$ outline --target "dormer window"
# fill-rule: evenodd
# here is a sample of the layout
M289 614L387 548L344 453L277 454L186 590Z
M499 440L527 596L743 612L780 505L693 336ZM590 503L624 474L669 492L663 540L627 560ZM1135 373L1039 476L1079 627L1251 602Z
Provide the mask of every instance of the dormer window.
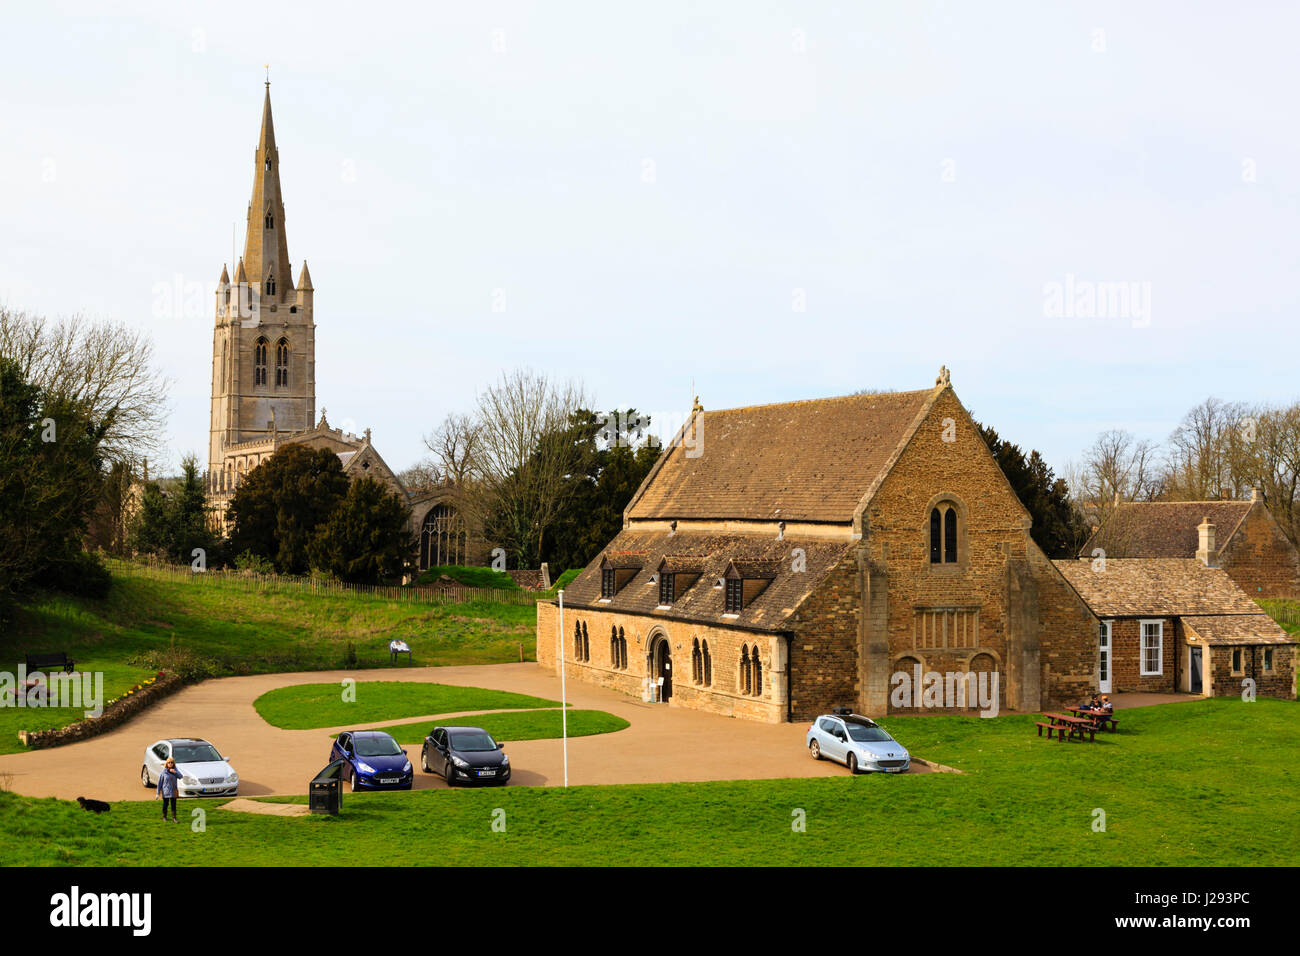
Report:
M677 597L684 593L698 580L702 572L698 562L667 556L661 562L658 569L659 597L659 606L667 606L673 604Z
M767 587L776 576L780 562L754 561L731 561L724 575L724 611L728 614L738 614L752 603Z
M641 569L641 562L634 556L615 555L612 559L608 554L601 562L601 599L606 600L611 599L637 575Z
M725 613L738 614L743 608L743 580L738 578L728 578L725 585Z

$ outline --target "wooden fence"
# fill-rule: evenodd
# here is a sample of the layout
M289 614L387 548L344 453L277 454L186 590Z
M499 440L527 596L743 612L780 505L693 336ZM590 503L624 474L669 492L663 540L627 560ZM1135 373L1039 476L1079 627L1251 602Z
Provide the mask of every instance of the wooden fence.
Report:
M1300 601L1284 599L1262 599L1257 601L1265 611L1278 622L1286 624L1300 624Z
M210 570L196 573L190 567L151 562L146 564L109 558L105 561L111 573L137 576L160 581L182 581L198 586L220 584L247 592L347 593L368 595L403 603L442 604L485 602L527 606L549 596L545 592L476 588L462 586L430 587L369 586L305 577L265 574L234 570Z

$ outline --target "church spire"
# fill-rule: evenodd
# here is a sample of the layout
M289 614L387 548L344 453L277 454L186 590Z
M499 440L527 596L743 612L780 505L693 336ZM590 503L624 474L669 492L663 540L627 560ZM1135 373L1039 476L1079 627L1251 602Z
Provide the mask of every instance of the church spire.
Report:
M243 257L252 286L260 291L264 302L284 301L294 290L287 248L284 211L268 81L266 87L259 140L255 156L255 173L253 189L248 211L246 239Z

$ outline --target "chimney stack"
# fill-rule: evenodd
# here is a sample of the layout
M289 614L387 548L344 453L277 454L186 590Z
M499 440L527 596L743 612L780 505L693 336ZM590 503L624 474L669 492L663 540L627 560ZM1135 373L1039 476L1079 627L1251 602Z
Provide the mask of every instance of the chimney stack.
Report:
M1215 526L1210 520L1207 515L1198 527L1199 541L1199 546L1195 557L1208 567L1217 567L1218 561L1218 554L1216 550L1215 531Z

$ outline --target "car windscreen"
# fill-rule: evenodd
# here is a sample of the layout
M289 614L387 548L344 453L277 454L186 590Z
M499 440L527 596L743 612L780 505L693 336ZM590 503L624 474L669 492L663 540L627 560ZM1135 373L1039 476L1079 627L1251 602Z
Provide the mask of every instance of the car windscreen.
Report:
M208 744L199 745L178 745L174 747L173 756L178 763L212 762L221 761L221 757L214 747Z
M390 737L354 737L355 752L359 756L395 756L401 753L400 746Z
M475 732L471 733L457 733L451 735L451 745L453 749L462 752L479 752L492 751L497 749L496 745L490 736L484 732Z
M883 742L893 740L888 733L878 727L869 727L851 723L847 725L850 738L856 742Z

